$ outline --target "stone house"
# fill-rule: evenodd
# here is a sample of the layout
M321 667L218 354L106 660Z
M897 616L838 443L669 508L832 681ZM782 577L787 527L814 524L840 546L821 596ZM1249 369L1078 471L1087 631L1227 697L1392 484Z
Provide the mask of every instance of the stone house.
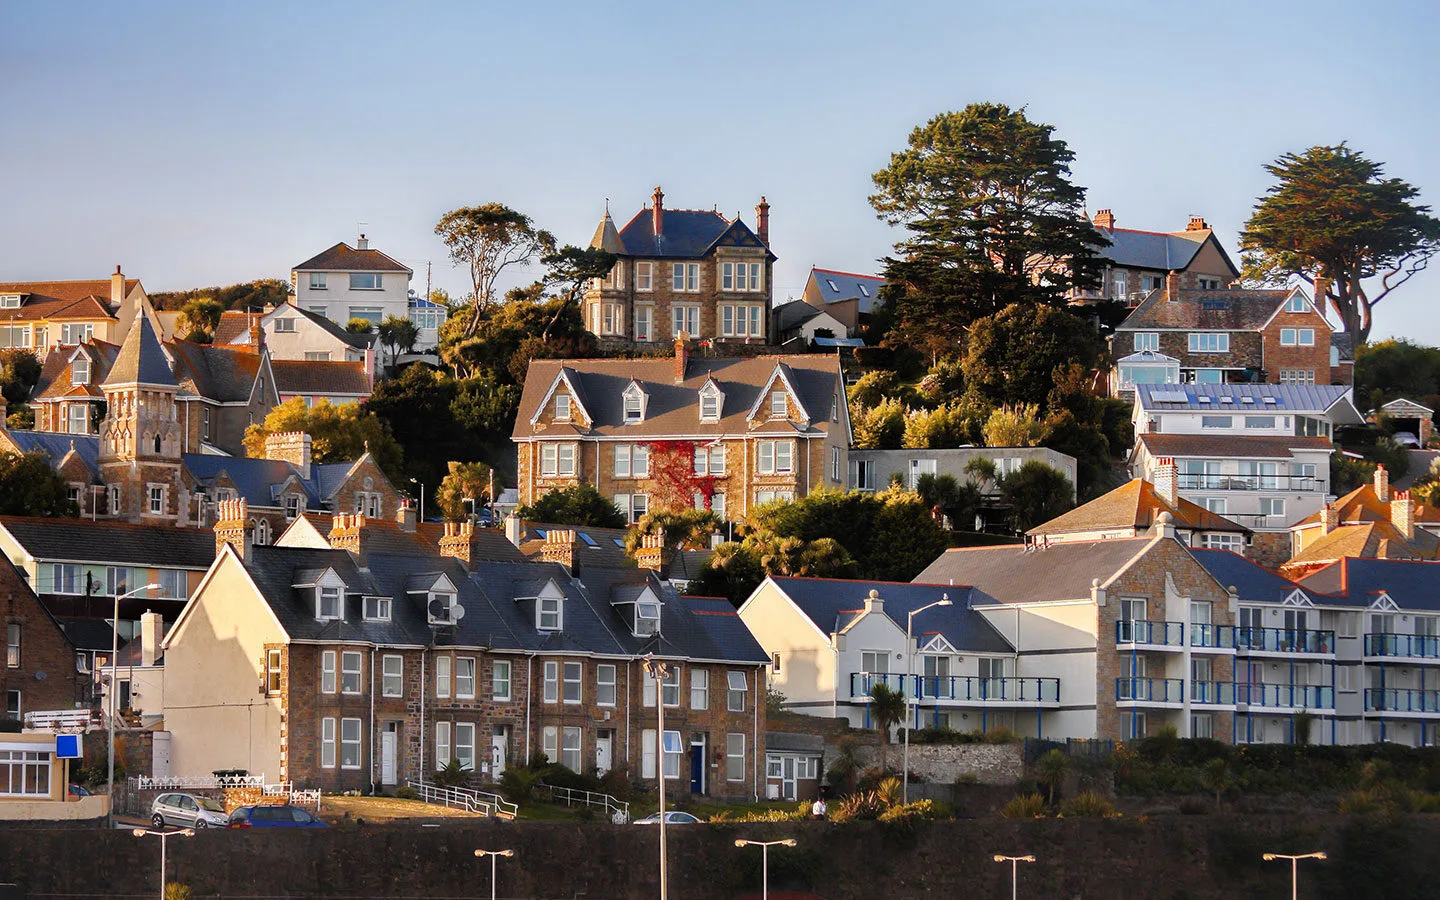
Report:
M1081 303L1102 300L1119 301L1135 307L1153 292L1164 288L1168 277L1173 273L1180 288L1190 290L1215 290L1227 287L1239 277L1240 273L1203 217L1191 217L1184 231L1160 232L1120 228L1111 209L1100 209L1094 217L1093 224L1111 243L1096 254L1107 263L1099 288L1077 292L1073 300Z
M5 699L4 718L19 721L27 712L70 709L81 703L88 703L89 675L82 672L83 660L57 620L40 601L20 570L7 559L0 559L0 616L4 629L5 651L4 665L0 669L0 691Z
M639 781L655 780L658 765L693 793L736 798L757 796L764 751L763 669L768 661L725 601L683 598L648 573L574 575L554 562L514 562L475 558L474 529L454 524L441 536L438 554L405 523L374 521L360 515L336 515L322 542L312 519L297 524L273 546L252 545L239 500L224 504L215 531L220 556L166 640L167 726L175 736L173 770L181 775L234 766L334 791L423 780L453 759L484 783L539 753L578 771L607 771L623 764ZM678 663L676 680L658 691L668 715L663 739L650 727L658 692L640 665L648 654Z
M562 360L535 360L530 364L512 437L517 445L519 500L528 506L548 491L586 481L611 498L631 523L667 499L712 509L723 518L742 518L754 504L800 497L821 486L844 487L851 432L839 359L825 355L787 355L740 358L691 357L687 340L676 338L674 358Z
M148 296L138 279L126 278L118 265L109 279L37 282L0 282L0 349L31 349L41 361L56 346L75 347L93 338L115 344L123 340L137 311L148 306Z
M769 205L763 197L756 207L756 226L753 230L737 217L732 221L715 210L664 209L664 194L657 186L649 208L643 209L618 231L607 209L590 245L618 256L610 274L589 284L581 302L586 327L604 341L627 344L662 344L680 335L722 343L771 344L770 319L774 254L769 249Z

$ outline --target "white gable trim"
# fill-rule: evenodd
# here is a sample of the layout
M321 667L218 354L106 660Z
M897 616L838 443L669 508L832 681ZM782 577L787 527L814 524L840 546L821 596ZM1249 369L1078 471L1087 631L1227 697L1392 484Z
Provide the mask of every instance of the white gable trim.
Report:
M740 606L737 610L737 614L743 618L745 612L767 585L793 609L797 615L812 627L818 637L829 646L832 637L802 608L795 602L771 576L767 575L765 579Z
M920 653L937 654L952 654L960 652L941 634L937 633L933 638L920 648Z
M1398 605L1386 592L1382 591L1377 599L1369 605L1369 609L1391 612L1397 612L1401 609Z
M595 420L581 401L578 392L569 376L569 371L567 367L562 366L530 418L529 423L533 426L537 424L542 411L547 408L560 384L564 383L568 390L572 404L580 410L585 420L593 424Z
M1311 297L1298 287L1290 291L1258 330L1268 328L1275 318L1283 311L1295 294L1299 294L1305 301L1309 311L1320 317L1327 327L1333 333L1337 330L1335 326L1331 324L1327 316L1319 310Z
M755 402L747 416L747 420L753 420L759 412L768 402L772 387L777 379L781 380L790 399L799 411L801 419L808 423L814 419L803 404L797 392L786 375L786 368L783 363L778 363L759 393Z
M1308 596L1302 590L1296 589L1286 596L1281 605L1288 606L1313 608L1314 604Z
M244 565L243 560L232 544L226 543L222 548L220 554L204 576L177 619L161 642L161 648L168 650L181 635L199 601L210 582L222 565L234 564L238 566L253 594L260 602L274 627L289 640L291 636L276 616L273 609ZM233 600L228 594L224 601L229 605Z

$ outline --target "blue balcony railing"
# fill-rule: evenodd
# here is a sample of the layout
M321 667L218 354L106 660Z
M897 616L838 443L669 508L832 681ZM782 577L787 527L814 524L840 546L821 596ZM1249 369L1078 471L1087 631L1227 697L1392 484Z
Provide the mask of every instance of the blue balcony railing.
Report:
M1326 686L1288 685L1282 684L1235 684L1236 704L1263 707L1299 709L1334 709L1334 688Z
M1116 640L1118 644L1137 644L1157 646L1182 646L1184 642L1184 623L1156 620L1121 620L1116 622Z
M1125 701L1157 703L1184 703L1184 682L1180 679L1125 677L1116 679L1116 701Z
M1440 713L1440 690L1392 689L1366 689L1365 694L1365 707L1367 711L1413 713Z
M1236 645L1236 628L1230 625L1192 624L1190 628L1190 646L1195 647L1221 649L1234 649Z
M1335 645L1334 632L1308 629L1293 629L1266 627L1250 627L1242 626L1235 629L1235 645L1238 651L1255 651L1289 653L1333 653Z
M1059 703L1059 679L1042 677L1016 677L986 678L975 676L931 676L913 675L908 678L900 673L873 673L855 672L850 675L851 697L867 696L875 684L882 683L922 702L929 701L964 703Z
M1236 685L1230 682L1206 681L1195 681L1190 684L1191 701L1195 703L1226 705L1235 705Z
M1440 658L1440 636L1385 633L1371 633L1364 637L1364 652L1366 656L1385 657Z

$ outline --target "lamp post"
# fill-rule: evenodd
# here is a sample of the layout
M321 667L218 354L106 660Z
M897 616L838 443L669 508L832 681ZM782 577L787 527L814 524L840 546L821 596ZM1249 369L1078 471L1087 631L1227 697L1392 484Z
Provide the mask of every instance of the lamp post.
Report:
M145 592L159 589L159 584L148 584L140 588L117 595L114 599L114 616L112 620L112 652L109 659L110 681L108 692L108 771L107 780L108 826L113 829L115 824L114 796L115 742L115 723L118 667L117 663L118 649L118 625L120 601L131 598Z
M1265 861L1286 860L1291 861L1292 877L1292 890L1291 894L1292 900L1296 900L1298 889L1298 861L1304 859L1311 859L1324 860L1328 858L1326 852L1322 851L1293 855L1270 853L1263 853L1261 858Z
M667 855L667 837L665 795L665 741L664 718L664 682L675 669L676 664L656 659L648 655L642 660L645 671L656 683L657 707L657 755L659 795L659 814L660 896L661 900L668 900Z
M418 485L419 489L420 508L419 509L419 521L424 523L424 511L425 489L424 483L414 478L410 478L409 481L412 484Z
M1017 865L1020 861L1031 863L1037 862L1035 855L1012 856L1008 856L997 854L992 857L995 862L1009 862L1012 870L1012 900L1016 900L1018 888L1017 877Z
M131 831L136 837L153 836L159 836L161 841L160 889L159 900L165 900L166 876L166 855L168 838L172 836L182 836L189 837L194 835L194 831L190 829L183 829L171 832L151 830L138 828Z
M927 604L909 612L907 616L906 645L907 662L906 669L906 682L913 680L913 640L912 636L914 616L933 607L950 606L954 604L945 593L940 600ZM906 712L904 728L904 745L902 769L902 802L908 804L908 753L910 724L912 716L910 710L911 698L908 694L905 698ZM888 735L884 738L888 741Z
M735 847L740 848L747 846L759 846L762 850L762 900L768 900L768 849L772 846L779 846L794 847L798 843L793 839L786 839L766 842L741 839L735 840Z
M477 858L481 858L490 857L492 864L491 895L492 900L496 900L496 892L497 888L496 879L496 866L498 861L498 857L512 857L515 855L513 849L505 849L493 851L480 849L476 849L474 853Z

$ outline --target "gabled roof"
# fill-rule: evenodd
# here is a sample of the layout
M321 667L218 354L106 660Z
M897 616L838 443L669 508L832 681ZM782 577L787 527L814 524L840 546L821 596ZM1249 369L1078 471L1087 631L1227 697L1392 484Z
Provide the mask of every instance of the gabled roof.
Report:
M1175 434L1148 433L1137 436L1137 443L1142 444L1153 457L1214 457L1256 459L1292 459L1295 451L1331 451L1334 446L1329 438L1320 437L1257 435ZM1218 410L1216 414L1227 414L1228 410Z
M961 652L1014 653L1014 647L978 612L971 608L971 588L966 586L922 583L880 582L773 576L769 578L823 634L834 634L855 621L872 589L883 601L884 615L894 623L903 635L911 611L947 597L953 605L933 607L915 616L913 634L922 645L933 635L940 635Z
M174 341L166 345L174 358L175 378L182 389L201 397L221 402L242 403L248 401L263 367L262 356L248 350L231 346L198 344L185 341Z
M1149 482L1136 478L1105 494L1030 530L1027 534L1034 537L1072 533L1134 528L1139 533L1149 532L1161 512L1169 512L1176 528L1182 530L1237 533L1248 534L1250 530L1241 525L1181 497L1173 504L1166 501Z
M113 635L113 627L107 619L84 617L56 617L56 621L67 639L76 650L103 651L108 655L112 645Z
M103 384L107 386L120 386L134 384L165 386L178 386L170 367L169 361L148 316L143 315L143 310L137 310L136 320L132 325Z
M808 278L809 283L814 285L817 295L827 303L839 302L851 299L857 300L857 310L861 313L868 313L872 312L878 300L880 288L884 286L885 280L880 276L865 275L813 267Z
M368 396L372 390L370 375L366 373L362 362L277 360L272 359L271 364L277 391L283 394Z
M1433 560L1440 556L1440 538L1422 528L1415 528L1413 538L1407 539L1389 520L1340 525L1330 532L1314 539L1288 561L1283 568L1288 571L1331 562L1345 557L1366 558Z
M89 297L103 298L108 301L112 291L112 282L110 278L80 280L23 282L0 282L0 294L32 294L32 299L40 298L71 303ZM124 291L127 296L139 283L139 279L127 278L124 282Z
M627 256L685 259L699 259L705 257L729 232L735 232L734 240L760 247L765 247L749 228L740 219L730 220L714 210L663 209L661 234L657 237L653 231L654 220L652 208L646 207L634 216L620 231L618 237Z
M1254 384L1136 384L1135 389L1136 405L1143 409L1159 412L1187 411L1211 413L1241 413L1251 415L1278 413L1319 415L1329 415L1335 424L1362 424L1364 420L1354 405L1352 388L1344 385ZM1231 402L1221 402L1226 397Z
M141 565L164 568L207 569L215 557L215 538L210 530L163 525L135 524L63 518L0 516L0 526L36 560L85 562L96 564Z
M76 347L55 347L42 359L42 370L33 392L33 398L40 401L55 399L73 395L76 389L72 381L72 362L77 352L84 352L92 362L90 377L84 391L87 395L97 398L104 396L98 387L103 378L103 374L109 371L120 349L118 345L92 338L83 345Z
M575 562L583 573L587 568L607 568L635 571L638 567L635 560L625 552L624 545L628 529L581 526L553 525L544 523L520 522L521 540L517 553L531 560L542 559L546 533L557 528L576 531L576 539L580 544ZM665 578L685 581L696 577L712 555L711 550L690 550L675 553L665 574Z
M787 331L799 327L805 323L823 314L823 311L818 309L803 301L797 299L776 307L774 313L778 330Z
M380 251L372 249L356 250L343 241L292 268L296 271L347 271L370 272L404 272L411 275L411 269Z
M1153 291L1127 318L1116 330L1177 329L1220 331L1259 331L1292 292L1288 290L1255 289L1190 290L1180 289L1176 300L1170 300L1164 290Z
M973 585L972 602L978 605L986 603L1014 603L1089 600L1093 581L1098 578L1102 585L1124 569L1150 546L1154 539L1146 537L1060 543L1042 547L987 547L947 550L916 577L915 582L934 584L950 582Z
M1298 584L1310 593L1327 595L1316 598L1317 602L1342 604L1367 609L1383 594L1392 599L1400 608L1431 612L1440 610L1440 562L1381 559L1344 558L1303 579Z
M1332 503L1338 514L1338 521L1340 525L1370 522L1391 522L1390 502L1380 500L1372 481L1361 485ZM1440 525L1440 508L1415 501L1414 519L1417 524ZM1321 524L1321 510L1296 523L1292 529Z
M1167 233L1117 228L1097 228L1110 242L1110 246L1099 248L1096 255L1120 266L1151 269L1165 272L1187 268L1213 233L1208 229ZM1220 246L1215 242L1235 278L1240 275Z
M298 314L312 322L337 339L358 350L369 349L378 338L378 333L358 334L350 332L340 325L323 315L288 304L284 304Z
M1281 603L1298 588L1295 582L1232 551L1213 549L1200 549L1192 547L1189 554L1221 585L1227 588L1235 587L1240 601Z
M77 435L59 432L27 431L7 431L6 435L21 453L38 452L50 458L52 466L58 466L68 453L73 449L93 472L99 473L98 457L99 447L98 435Z

